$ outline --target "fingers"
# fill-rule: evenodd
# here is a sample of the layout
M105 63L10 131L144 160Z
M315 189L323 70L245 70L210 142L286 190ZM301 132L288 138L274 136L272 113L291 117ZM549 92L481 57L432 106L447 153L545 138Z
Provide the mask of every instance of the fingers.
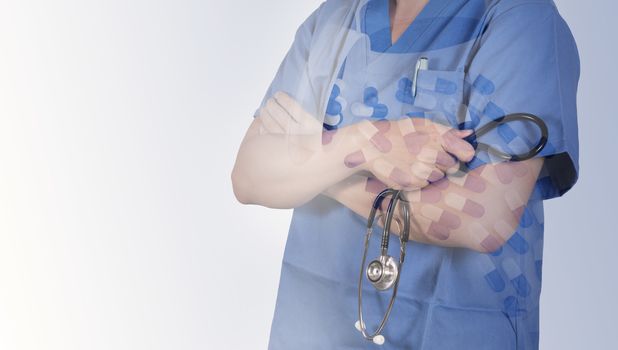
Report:
M290 130L291 124L295 122L290 116L284 108L279 104L272 98L267 101L265 105L265 109L268 114L272 120L277 123L284 132L289 132Z
M444 150L453 155L463 162L469 162L474 157L475 151L471 144L465 141L460 137L458 132L453 129L441 135L441 143Z
M295 130L294 134L313 135L317 135L321 133L323 120L321 120L309 113L302 107L302 105L289 95L282 91L278 91L273 96L273 100L278 104L281 109L285 111L290 122L291 128Z
M288 116L296 122L301 122L302 119L307 117L308 114L296 100L294 99L284 92L278 91L273 95L274 100L287 112Z
M417 160L428 164L434 166L441 171L445 172L449 169L458 164L457 160L452 156L443 150L428 147L424 147L417 155Z
M403 167L398 167L389 161L383 158L377 158L371 165L371 171L381 182L394 189L411 190L419 189L428 185L428 181L412 174L411 171L406 171Z
M261 123L263 130L267 133L278 134L282 134L286 132L282 127L271 115L267 110L266 105L260 109L259 115L259 119Z
M430 164L418 161L412 164L411 169L412 174L416 177L430 183L435 182L439 180L445 176L444 172L433 165L435 164Z
M398 165L386 158L378 157L372 162L368 163L366 170L370 171L377 179L387 186L396 189L402 189L407 191L418 190L438 181L445 177L445 173L432 164L423 163L419 161L414 163L408 168L404 166Z
M461 139L470 135L474 130L459 130L422 118L404 118L396 122L409 152L414 155L418 154L430 144L432 140L438 140L443 150L451 154L460 160L467 162L473 158L475 151L471 144ZM442 154L440 154L438 159L442 162L442 166L448 167L453 166L453 162Z

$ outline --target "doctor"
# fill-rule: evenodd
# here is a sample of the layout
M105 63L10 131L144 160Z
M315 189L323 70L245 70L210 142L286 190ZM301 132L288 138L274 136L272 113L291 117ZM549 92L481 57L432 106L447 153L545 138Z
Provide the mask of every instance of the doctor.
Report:
M579 71L578 47L552 0L327 0L311 14L299 29L243 140L232 175L235 195L241 203L294 209L281 272L281 277L269 345L269 349L371 349L380 347L363 339L353 326L357 318L357 281L366 221L374 196L386 187L404 190L411 207L412 243L408 245L406 265L402 272L398 297L386 328L384 349L538 349L543 236L543 200L561 196L576 183L579 171L576 100ZM520 162L500 161L474 149L464 138L492 119L514 112L529 112L542 118L549 128L548 144L536 158ZM512 154L531 147L538 137L534 129L518 122L502 126L482 141ZM387 306L388 297L368 288L363 297L367 327L373 329ZM337 24L343 28L344 45L324 46ZM334 61L315 59L315 55L338 51L345 53ZM466 162L470 170L463 176L451 176L459 161ZM414 75L415 62L427 56L428 66ZM316 72L335 67L328 79ZM372 245L377 246L380 237L372 237Z

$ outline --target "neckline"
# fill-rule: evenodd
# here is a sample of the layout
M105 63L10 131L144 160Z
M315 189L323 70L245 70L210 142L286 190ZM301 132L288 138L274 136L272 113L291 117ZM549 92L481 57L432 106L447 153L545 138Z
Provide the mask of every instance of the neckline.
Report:
M364 13L364 24L361 30L370 37L370 42L371 50L377 52L394 52L399 53L406 52L420 37L434 20L444 9L450 0L429 0L424 6L414 19L406 28L393 44L392 39L392 29L390 15L390 0L368 0Z
M395 46L410 29L413 24L420 16L424 9L428 6L431 1L430 0L426 3L412 20L406 27L404 30L397 38L393 43L392 38L392 33L394 28L393 26L394 22L392 20L390 15L391 11L391 3L397 0L386 0L386 14L388 18L388 28L390 36L390 47Z

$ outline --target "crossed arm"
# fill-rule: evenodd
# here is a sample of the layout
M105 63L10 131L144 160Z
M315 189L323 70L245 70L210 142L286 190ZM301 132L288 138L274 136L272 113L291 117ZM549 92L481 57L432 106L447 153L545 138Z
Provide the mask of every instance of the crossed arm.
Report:
M469 172L463 177L448 176L421 189L404 192L411 206L411 239L420 242L444 246L463 247L482 252L493 252L505 243L515 231L543 163L542 157L526 161L483 165ZM334 199L363 217L367 219L375 195L385 187L372 177L355 175L327 189L324 194Z
M278 93L266 103L252 123L241 145L232 174L234 192L239 201L246 204L258 204L275 208L293 208L303 204L320 194L328 196L366 218L376 194L385 187L403 189L412 208L411 232L413 240L442 246L463 247L482 252L489 252L498 248L514 233L542 166L543 158L537 158L521 162L506 162L483 165L460 176L452 175L458 160L468 161L475 155L472 147L462 139L469 132L456 130L424 119L406 118L397 121L363 122L341 128L334 132L322 132L322 125L312 116L307 114L294 100L284 93Z

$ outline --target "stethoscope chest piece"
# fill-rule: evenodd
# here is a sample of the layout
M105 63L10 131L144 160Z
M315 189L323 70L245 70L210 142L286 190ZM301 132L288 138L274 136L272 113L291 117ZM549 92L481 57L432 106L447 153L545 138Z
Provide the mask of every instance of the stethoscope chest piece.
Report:
M387 290L393 286L397 278L399 271L399 266L397 261L392 256L386 255L382 255L369 263L366 270L366 275L371 284L377 289L382 291Z

